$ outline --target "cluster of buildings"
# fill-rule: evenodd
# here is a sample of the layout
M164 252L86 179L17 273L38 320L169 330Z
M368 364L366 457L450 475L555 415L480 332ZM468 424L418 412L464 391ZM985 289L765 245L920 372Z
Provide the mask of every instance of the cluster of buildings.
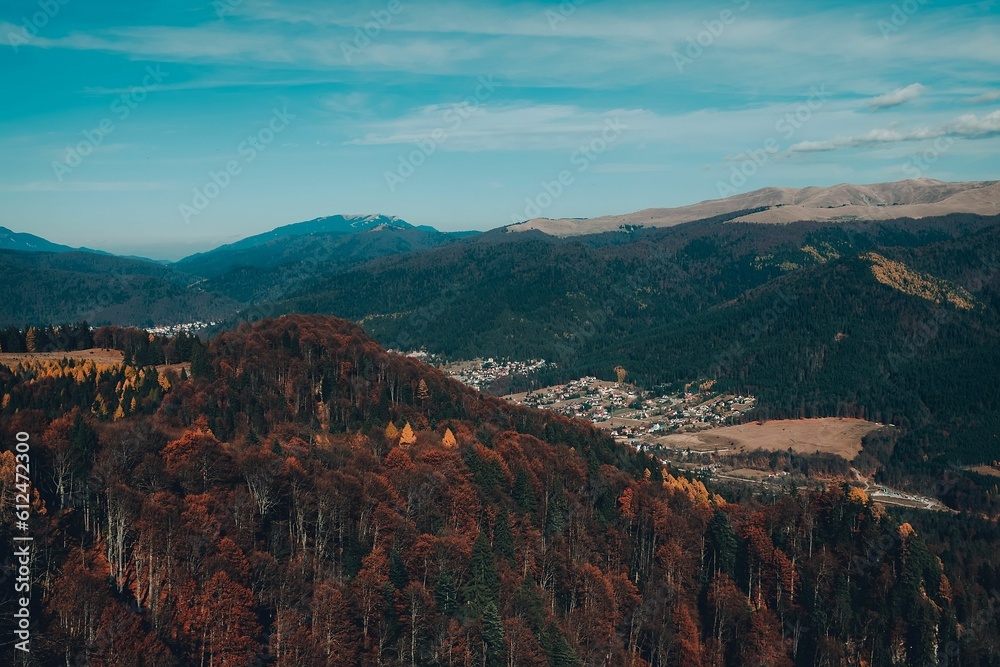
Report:
M192 334L204 330L217 324L217 322L208 322L196 321L188 323L160 326L145 328L147 332L155 335L168 336L175 336L182 332Z
M526 376L554 365L544 360L512 361L499 361L492 358L484 360L477 360L466 362L457 362L446 366L442 369L450 376L469 386L481 390L506 377L513 376Z
M742 414L752 409L756 402L754 397L713 392L710 388L673 393L644 392L630 385L598 380L593 377L585 377L569 383L505 397L513 402L552 411L571 417L586 419L609 431L618 439L627 440L638 446L669 433L697 431L738 422Z

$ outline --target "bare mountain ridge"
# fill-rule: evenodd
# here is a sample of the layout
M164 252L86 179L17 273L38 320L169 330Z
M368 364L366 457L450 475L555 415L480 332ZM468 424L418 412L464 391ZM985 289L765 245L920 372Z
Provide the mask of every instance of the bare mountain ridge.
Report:
M508 231L537 230L555 236L571 236L615 231L625 226L666 227L741 211L764 208L768 210L734 218L734 221L780 224L800 221L877 220L939 216L954 213L967 213L983 215L1000 215L1000 181L950 183L927 179L917 179L897 182L868 185L842 184L830 187L784 188L770 187L723 199L706 201L684 207L648 209L629 214L586 219L535 219L507 227Z

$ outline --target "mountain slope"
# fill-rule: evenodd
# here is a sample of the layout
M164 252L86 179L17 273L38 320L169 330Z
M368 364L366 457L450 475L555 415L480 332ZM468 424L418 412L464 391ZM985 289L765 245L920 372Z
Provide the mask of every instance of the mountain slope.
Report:
M864 416L904 427L911 466L925 454L937 465L992 461L1000 457L1000 402L995 375L1000 338L1000 257L1000 219L969 216L952 217L834 225L817 222L777 226L711 221L629 233L560 239L539 233L483 235L477 239L398 259L376 261L313 285L290 300L270 305L272 312L328 312L355 319L387 346L403 349L423 348L455 358L497 357L542 358L558 363L559 368L533 380L547 382L591 374L610 379L619 363L643 386L708 378L760 397L763 416Z
M913 248L887 247L875 252L852 254L793 273L693 317L639 333L580 362L584 369L609 375L613 360L620 360L642 383L686 382L694 378L720 379L724 386L750 392L761 400L761 417L859 416L902 426L907 438L896 459L920 465L929 458L943 465L1000 459L1000 385L995 381L1000 356L1000 225L969 236Z
M210 276L203 284L203 288L221 293L247 304L283 298L313 281L333 276L349 268L377 258L429 250L453 242L460 235L442 233L432 229L380 225L369 229L347 234L313 234L279 239L243 250L214 254L204 260L178 265Z
M54 243L40 237L27 233L14 232L6 227L0 227L0 250L11 250L29 252L70 252L75 251L98 252L83 248L73 248L69 246Z
M270 231L179 260L173 266L180 271L209 278L218 277L232 270L251 267L267 269L286 264L292 264L318 257L316 261L346 263L362 261L383 254L424 248L445 242L453 236L428 227L415 227L398 218L379 215L359 216L336 215L283 226ZM378 235L389 237L378 241Z
M147 326L197 321L217 321L234 313L238 307L237 303L223 296L206 292L192 283L192 278L159 264L87 252L64 252L60 253L0 251L0 325L50 324L87 320L91 325L112 324L131 326Z
M983 613L997 576L991 550L998 528L989 522L947 516L948 526L918 516L905 522L848 485L747 504L726 500L700 482L662 470L650 457L616 445L589 424L479 396L431 368L381 349L356 326L333 318L291 316L224 333L211 343L207 366L192 379L150 375L153 369L109 369L103 383L86 373L39 374L0 367L0 389L7 395L0 435L12 442L17 431L44 433L31 452L43 479L32 507L33 587L32 657L41 664L172 665L462 665L561 667L592 665L696 665L792 667L819 664L934 664L953 653L996 661L997 616ZM98 421L87 410L107 385L164 396L155 417L134 415ZM47 383L78 407L46 419L31 387ZM0 506L0 568L15 567L13 511ZM0 598L0 631L14 635L15 600ZM13 451L0 453L5 478L17 467Z
M406 257L378 260L309 285L289 300L268 305L270 312L323 312L358 320L387 346L405 349L425 346L431 351L462 358L481 356L542 357L569 366L578 355L607 348L623 337L640 338L646 331L686 318L727 301L783 275L855 251L873 250L885 246L916 246L971 233L997 222L996 218L959 217L835 226L819 222L780 226L705 221L662 229L561 239L535 232L520 234L488 233L476 238Z
M552 220L536 219L507 227L508 231L519 232L533 229L557 236L570 236L613 231L630 226L665 227L749 209L765 209L734 218L738 221L765 223L786 223L809 220L886 220L904 218L920 218L960 213L987 215L1000 215L1000 181L949 183L926 179L897 182L869 185L842 184L830 187L785 188L767 188L718 200L712 200L673 209L649 209L630 214L581 220L573 219Z

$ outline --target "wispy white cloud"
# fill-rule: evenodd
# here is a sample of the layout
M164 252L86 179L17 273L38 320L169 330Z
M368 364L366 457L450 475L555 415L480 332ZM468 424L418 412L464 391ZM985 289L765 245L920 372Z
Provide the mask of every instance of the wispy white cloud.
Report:
M868 103L869 107L876 109L883 109L895 107L908 103L920 97L926 88L918 82L905 87L899 88L887 93L871 99Z
M995 90L993 91L989 91L967 99L966 101L971 104L982 104L1000 100L1000 90Z
M510 150L528 150L572 148L599 136L611 122L627 130L637 126L647 129L657 121L657 115L642 109L613 109L606 112L588 111L573 105L533 104L523 103L490 107L466 103L428 105L416 110L412 115L372 124L368 133L347 143L358 145L380 145L411 144L441 136L446 137L434 141L444 149L457 151Z
M893 40L873 39L875 22L855 12L835 9L798 15L768 11L754 4L725 27L686 74L678 74L671 55L683 51L706 30L705 23L718 19L718 11L647 2L626 11L609 3L581 3L565 21L552 25L542 4L516 3L403 2L403 9L359 52L346 59L342 46L353 43L358 27L374 21L371 12L385 9L381 2L354 5L245 0L227 20L189 26L134 26L37 36L28 47L102 51L139 59L211 65L237 70L251 69L335 73L379 72L434 76L475 76L491 73L535 87L617 88L703 75L700 85L759 89L787 93L808 84L840 82L843 93L864 90L855 67L858 62L890 59L901 66L939 75L955 63L1000 65L1000 49L990 20L975 28L963 27L962 40L954 40L955 31L935 23L935 31L915 22ZM801 57L825 64L819 68L800 68ZM229 80L215 75L204 80Z
M934 127L917 127L906 130L894 128L879 128L859 135L838 137L828 140L799 142L788 149L787 153L800 153L823 152L850 148L885 145L949 137L971 139L981 139L1000 135L1000 110L981 116L965 114L945 124Z

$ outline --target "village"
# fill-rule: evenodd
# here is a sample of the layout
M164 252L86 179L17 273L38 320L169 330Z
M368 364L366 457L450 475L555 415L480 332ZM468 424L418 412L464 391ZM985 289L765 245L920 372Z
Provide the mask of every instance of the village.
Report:
M569 417L585 419L608 431L620 442L627 442L641 450L662 446L658 439L669 434L698 431L742 422L745 414L756 406L755 397L721 393L714 390L715 382L691 383L679 391L645 391L626 383L622 374L619 382L601 380L595 377L585 377L566 383L503 396L506 400L531 407L549 410ZM446 374L469 386L483 390L508 377L527 376L555 365L544 360L506 361L491 359L464 361L439 365ZM424 353L422 360L434 363L434 359Z
M617 440L630 443L641 450L657 445L656 439L668 434L703 430L740 422L744 413L750 411L756 403L754 397L719 393L712 390L713 383L690 385L682 391L670 393L647 392L627 384L584 377L566 384L505 396L507 400L528 406L550 410L566 416L585 419L610 432Z
M453 362L443 365L438 358L425 352L412 352L407 355L441 368L446 374L463 383L478 390L483 391L505 378L517 376L526 376L556 365L544 360L512 361L506 360L499 361L492 358Z
M215 326L218 322L208 322L197 321L187 323L149 327L145 329L148 333L163 336L175 336L182 332L189 334L193 334Z

